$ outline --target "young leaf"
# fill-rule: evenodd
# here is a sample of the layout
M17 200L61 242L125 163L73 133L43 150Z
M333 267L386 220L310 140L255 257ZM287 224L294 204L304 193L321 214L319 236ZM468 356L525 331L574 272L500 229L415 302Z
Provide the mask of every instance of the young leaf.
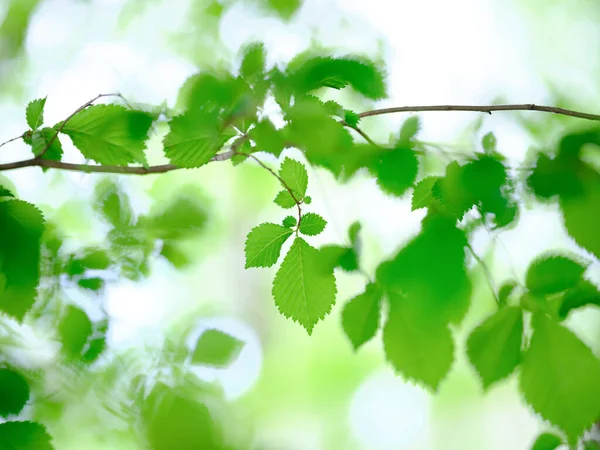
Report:
M495 152L496 150L496 139L495 135L491 132L486 133L482 138L482 146L484 150L487 154L491 154Z
M303 234L310 236L314 236L319 234L323 231L325 227L327 222L319 215L314 213L307 213L302 216L300 224L299 231Z
M543 433L539 435L530 450L554 450L562 444L562 439L558 436L552 433Z
M252 82L255 81L264 74L266 63L266 50L264 44L259 42L251 44L245 47L242 52L242 59L240 67L240 75L244 78Z
M170 122L170 131L163 140L165 156L176 166L184 168L190 168L199 167L209 162L212 158L235 133L230 127L222 131L219 116L214 112L194 111L173 118Z
M195 349L192 355L192 363L197 364L211 366L221 368L230 365L237 357L244 346L244 342L228 334L216 329L208 329L198 338Z
M30 397L30 391L28 383L22 375L12 370L5 368L0 368L0 416L5 418L11 415L15 415L19 414L26 404Z
M272 292L278 309L285 317L290 318L302 325L310 335L316 323L327 315L335 302L335 297L337 290L333 270L326 270L321 263L319 251L312 247L298 236L294 241L274 279Z
M471 362L475 367L481 378L484 389L488 389L492 384L510 375L519 363L521 356L521 346L523 331L523 313L520 308L508 307L499 310L485 321L471 333L467 341L467 353Z
M577 440L600 416L600 361L594 355L591 350L570 331L551 319L541 314L536 314L533 318L534 331L530 345L522 358L520 377L520 389L526 400L542 417L563 430L568 436L570 445L574 445Z
M360 119L360 116L356 113L350 110L345 110L344 113L344 121L351 127L357 127L359 123Z
M418 171L418 161L416 155L412 149L402 147L384 153L374 166L374 170L376 174L378 183L384 192L400 197L413 185L416 179Z
M303 202L304 204L309 205L312 203L312 198L310 196L306 196L305 198L304 196Z
M285 242L293 232L290 228L271 223L264 223L250 230L245 245L245 249L246 261L245 268L256 267L270 267L276 263L279 257L282 247Z
M42 234L44 230L44 220L40 211L34 205L18 200L0 201L0 278L4 280L4 289L0 289L0 310L20 321L33 304L36 297L36 288L40 279L40 247Z
M421 208L428 207L435 201L435 198L432 191L433 187L439 179L439 177L429 176L420 181L414 188L412 199L412 203L411 210L414 211Z
M272 154L277 157L279 157L285 145L280 131L276 129L272 122L268 119L263 119L254 126L248 133L249 137L256 145L258 151L264 151Z
M405 298L392 293L390 297L390 310L387 321L383 330L383 340L386 357L391 363L395 370L407 379L416 381L435 392L449 371L453 361L454 345L451 333L447 325L415 310Z
M536 258L529 266L526 276L526 286L532 293L540 295L545 295L563 291L576 285L581 278L586 269L584 265L577 261L562 255L551 255Z
M44 121L43 117L44 109L47 98L46 97L34 100L29 103L26 109L26 119L27 123L32 130L36 130L38 128L42 125Z
M36 422L24 421L9 421L0 424L0 441L3 449L10 450L55 450L51 443L52 439L43 425Z
M92 324L86 313L75 306L69 305L64 316L58 326L58 331L60 340L63 346L62 351L67 359L79 359L86 343L92 332Z
M38 156L44 151L42 159L60 161L62 157L63 153L62 145L59 139L56 135L57 131L52 128L47 127L40 130L36 130L29 136L23 138L26 143L31 146L34 156Z
M130 163L137 163L146 164L145 145L153 119L150 114L140 111L129 110L117 105L93 105L78 113L63 125L61 132L68 135L76 146L86 158L92 159L101 164L112 165L126 165ZM53 129L58 130L64 123L58 123Z
M282 222L282 225L289 228L295 227L297 224L297 220L295 217L291 216L288 216L284 218Z
M404 121L400 131L399 138L399 144L405 145L409 143L419 131L421 126L419 116L412 116Z
M301 201L304 197L306 193L308 182L308 175L305 166L301 163L289 158L285 158L280 168L279 175L296 196L297 200Z
M372 338L375 334L379 326L380 306L382 295L381 289L375 283L370 283L366 286L365 291L347 302L342 311L342 324L344 331L350 340L355 351Z
M281 207L285 209L288 209L293 207L296 206L296 202L288 190L283 190L279 192L274 200L275 203Z

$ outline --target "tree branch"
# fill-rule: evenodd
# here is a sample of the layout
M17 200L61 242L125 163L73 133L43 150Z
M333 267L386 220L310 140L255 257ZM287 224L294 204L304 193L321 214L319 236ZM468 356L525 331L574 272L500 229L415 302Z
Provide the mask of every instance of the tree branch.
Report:
M508 104L504 105L492 105L488 106L466 105L444 105L422 106L409 106L385 108L368 111L358 114L361 118L380 115L403 112L418 112L441 111L466 111L491 113L495 111L539 111L596 121L600 121L600 115L586 113L555 107L535 105L536 104Z

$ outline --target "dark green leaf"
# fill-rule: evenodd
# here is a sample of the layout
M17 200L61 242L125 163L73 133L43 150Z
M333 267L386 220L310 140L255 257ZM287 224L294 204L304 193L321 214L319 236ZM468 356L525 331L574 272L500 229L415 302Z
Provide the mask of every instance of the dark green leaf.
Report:
M192 363L196 364L205 365L216 367L225 367L229 365L236 359L245 344L236 338L228 334L216 329L209 329L202 333L198 340L194 351L192 355Z
M554 434L550 433L543 433L538 436L531 449L532 450L554 450L562 444L562 439L558 436Z
M52 439L44 426L36 422L24 421L10 421L0 424L0 440L1 448L7 450L53 450L54 447L51 444Z
M86 158L92 159L101 164L111 165L125 165L129 163L137 163L146 164L145 145L153 119L150 114L140 111L129 110L117 105L94 105L83 110L70 119L62 128L61 132L70 136L73 143ZM62 123L55 126L56 130L60 129Z
M89 364L95 362L106 348L106 336L101 336L101 337L90 340L87 350L84 353L81 358L82 362Z
M583 441L583 449L581 450L600 450L600 441L594 440L585 440L587 441Z
M92 324L86 313L75 306L69 305L58 326L58 332L60 340L63 346L62 351L67 359L79 359L86 343L92 332Z
M561 428L568 436L570 445L574 445L577 440L600 416L600 361L594 355L591 350L570 331L544 315L536 314L533 318L534 331L529 348L525 353L521 364L520 379L520 388L526 400L542 418Z
M500 310L488 318L471 333L467 342L467 353L471 362L475 367L481 378L484 389L488 389L493 383L503 379L512 373L521 359L521 345L523 337L523 314L521 308L507 307Z
M355 350L371 339L375 334L379 326L380 308L380 304L382 296L382 291L376 284L371 283L366 286L365 291L347 302L342 311L342 324L344 331L350 340Z
M560 305L558 312L559 316L564 319L574 309L589 305L593 305L600 306L600 292L595 285L586 280L582 279L574 286L566 291Z
M30 391L28 383L22 375L12 370L5 368L0 368L0 416L5 418L11 415L15 415L19 414L26 404L30 397Z
M533 294L544 295L563 291L576 285L581 278L586 269L583 264L575 260L562 255L549 255L536 258L529 266L526 276L526 286Z
M307 213L302 216L300 224L299 231L303 234L310 236L314 236L320 234L324 229L327 223L320 215L313 213Z
M8 189L3 186L0 185L0 197L13 197L14 199L14 194Z
M356 113L350 110L345 110L344 113L344 121L351 127L357 127L359 123L360 120L360 116Z
M0 201L0 310L20 321L34 303L36 296L36 290L40 277L40 251L41 239L44 228L44 220L40 211L34 206L26 202L18 200Z
M276 263L280 255L282 247L285 242L293 232L290 228L271 223L264 223L250 230L245 245L245 249L246 261L245 268L256 267L270 267Z
M26 111L26 119L27 123L32 130L36 130L38 128L43 124L44 120L43 116L45 104L47 97L38 99L34 100L28 104Z
M398 148L384 153L374 167L377 178L378 184L384 192L400 197L415 183L418 171L418 160L414 151L409 148Z
M296 202L288 190L283 190L279 192L274 200L275 203L281 207L285 209L288 209L293 207L296 206Z
M99 277L91 277L89 278L83 278L78 280L77 283L82 288L93 291L98 291L103 288L104 284L104 279Z
M320 260L320 253L301 238L297 237L292 245L274 279L272 293L279 311L287 318L291 318L305 328L310 336L316 323L328 314L335 302L335 296L337 291L333 269L327 270Z

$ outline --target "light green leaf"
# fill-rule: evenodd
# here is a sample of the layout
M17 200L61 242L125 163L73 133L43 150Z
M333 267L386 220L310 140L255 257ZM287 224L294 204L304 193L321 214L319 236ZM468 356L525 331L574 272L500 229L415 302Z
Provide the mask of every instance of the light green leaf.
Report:
M163 140L165 156L176 166L186 168L199 167L209 162L212 158L235 133L231 128L222 131L219 116L215 113L193 111L173 118L170 122L170 131Z
M285 158L280 168L279 175L287 185L287 187L293 191L296 196L297 200L301 201L304 197L306 193L308 182L308 175L305 166L301 163L289 158Z
M59 161L61 160L63 153L62 145L59 139L56 135L56 130L47 127L40 130L34 131L31 136L25 137L23 138L26 143L31 146L34 156L38 156L47 148L41 159L45 159Z
M62 351L66 358L70 360L75 359L79 359L86 343L92 332L92 324L87 314L83 311L75 306L69 305L58 326L58 332L60 340L63 346Z
M266 2L266 5L284 20L290 20L301 6L302 4L302 0L262 0L262 2Z
M600 306L600 292L595 285L584 279L582 279L573 287L566 291L560 305L558 312L560 318L563 319L567 317L571 310L590 305Z
M0 277L5 282L0 284L0 310L20 321L34 303L36 296L36 288L40 279L40 251L41 239L44 228L44 220L40 211L34 205L18 200L0 201Z
M26 109L26 119L27 123L32 130L36 130L38 128L43 124L44 120L43 116L44 112L45 103L47 98L45 96L44 98L36 99L29 103Z
M498 291L498 300L501 305L505 305L507 300L510 296L516 287L517 285L515 281L514 280L510 280L502 284Z
M54 448L51 444L52 439L43 425L35 422L25 421L9 421L0 424L0 441L3 449L10 450L53 450Z
M92 277L88 278L82 278L77 280L77 284L82 288L96 292L103 288L105 282L103 278L97 277Z
M533 294L544 295L560 292L575 286L582 277L586 269L585 265L578 261L563 255L547 255L536 258L529 266L526 276L526 286Z
M94 194L95 200L93 207L115 228L126 227L133 223L133 213L128 196L124 193L116 183L109 179L104 179L95 186Z
M222 368L231 364L237 357L244 346L244 342L228 334L216 329L208 329L198 338L195 349L192 355L192 363L196 364L205 365Z
M25 378L19 373L6 368L0 368L0 416L5 418L11 415L16 415L20 413L30 398L30 391L29 386Z
M378 184L384 192L400 197L415 183L418 171L418 160L415 153L412 149L403 147L385 152L374 164L373 169L377 177Z
M586 440L584 441L583 442L583 449L581 450L600 450L600 441L594 440Z
M365 291L347 302L342 311L342 324L344 331L350 340L355 350L371 339L375 334L379 326L380 306L382 295L381 289L375 283L370 283L366 286Z
M520 379L520 389L526 400L538 414L564 431L568 436L570 445L574 445L577 440L600 416L600 361L594 355L591 350L570 331L551 319L541 314L536 314L533 318L534 331L529 348L525 353L521 364Z
M288 209L293 207L296 206L296 202L288 190L283 190L279 192L274 200L275 203L281 207L285 209Z
M302 216L300 224L299 231L303 234L310 236L314 236L320 234L324 229L327 223L320 215L313 213L307 213Z
M495 135L491 132L486 133L482 138L482 146L485 152L489 154L491 154L496 151L496 143L497 143Z
M451 333L447 325L433 317L428 317L415 309L410 301L396 294L389 294L390 308L388 319L383 330L383 340L386 357L397 372L407 379L415 381L434 391L438 389L439 385L449 371L453 361L454 345Z
M420 181L414 188L412 199L412 203L411 210L414 211L421 208L429 207L435 199L432 191L433 187L439 179L439 177L429 176Z
M361 223L357 221L355 221L349 226L348 231L348 236L351 243L354 247L358 247L359 245L359 237L358 235L362 227Z
M112 165L126 165L130 163L137 163L146 164L145 145L153 119L151 115L145 112L130 110L118 105L94 105L83 110L66 122L61 132L68 135L76 146L86 158L92 159L101 164ZM57 130L63 125L59 123L53 128Z
M164 205L152 213L145 222L147 228L152 235L162 239L171 240L178 240L190 238L197 236L205 227L209 217L206 207L191 193L187 193L183 192L175 195Z
M289 228L295 227L297 224L297 220L295 217L291 216L288 216L284 218L282 222L282 225Z
M277 157L279 157L284 147L284 142L280 131L276 129L272 122L268 119L263 119L256 124L254 128L250 130L248 134L251 140L255 142L258 151L264 151L272 154Z
M349 126L353 127L357 127L359 123L360 119L359 115L353 111L349 110L345 110L344 113L344 120Z
M263 43L257 42L259 43L253 43L244 47L242 51L242 59L240 67L240 75L250 81L254 81L264 74L266 63L266 50Z
M335 302L335 297L337 290L333 270L326 270L321 263L319 251L312 247L301 238L297 237L292 245L275 277L272 292L278 309L285 317L290 318L302 325L310 335L316 323L327 315Z
M414 138L419 131L421 126L420 122L420 118L417 116L412 116L404 121L399 134L399 143L406 145L408 143Z
M492 384L506 377L512 373L521 359L521 347L523 332L523 314L521 308L507 307L500 310L488 318L471 333L467 341L467 353L471 362L475 367L481 378L484 389L488 389Z
M256 267L270 267L276 263L280 255L282 247L285 242L293 232L290 228L271 223L264 223L250 230L245 245L245 249L246 261L245 268Z
M310 196L306 196L305 198L304 196L303 203L307 205L308 205L312 203L312 198Z
M531 449L532 450L554 450L562 444L562 439L558 436L554 434L550 433L543 433L538 436Z

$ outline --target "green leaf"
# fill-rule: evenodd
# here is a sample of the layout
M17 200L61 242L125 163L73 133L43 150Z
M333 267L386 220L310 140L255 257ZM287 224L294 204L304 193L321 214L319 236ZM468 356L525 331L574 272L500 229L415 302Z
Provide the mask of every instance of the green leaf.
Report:
M488 318L471 333L467 341L467 353L471 362L475 367L482 380L484 389L488 389L492 384L510 375L518 365L521 358L521 346L523 335L523 314L521 308L507 307L500 310Z
M62 344L62 349L63 353L68 360L79 360L85 345L92 332L92 324L86 313L75 306L69 305L58 326L59 339Z
M99 277L92 277L88 278L83 278L78 280L77 283L82 288L96 292L103 288L104 284L104 279Z
M360 120L360 116L356 113L350 110L345 110L344 113L344 121L351 127L357 127L359 123Z
M24 137L25 142L32 147L33 154L37 157L47 148L41 159L61 161L63 153L62 145L57 135L56 137L54 136L58 133L52 128L47 127L40 130L35 131L28 137Z
M212 158L235 133L231 128L221 130L221 125L219 117L215 112L193 111L173 118L170 122L170 130L163 140L165 156L169 159L171 163L179 167L186 168L200 167L209 162Z
M106 347L106 338L103 334L103 336L93 339L89 341L87 350L84 353L81 358L82 363L90 364L96 361L105 349Z
M302 5L302 0L262 0L268 7L270 9L277 13L278 16L285 20L290 20L297 11Z
M95 200L94 207L114 228L127 227L133 223L133 213L128 196L121 190L119 186L109 179L104 179L95 186L94 196Z
M38 128L43 124L44 120L43 116L44 112L45 103L47 98L45 96L44 98L36 99L29 103L26 109L26 119L27 123L32 130L36 130Z
M3 186L0 185L0 197L10 197L14 198L14 194L8 189Z
M312 203L312 198L310 196L306 196L305 198L304 196L303 203L307 205L308 205Z
M305 166L299 162L286 157L280 167L279 175L286 184L288 188L292 190L296 196L297 201L301 201L305 196L308 184L308 175Z
M185 251L175 242L169 241L164 241L160 254L165 258L175 267L179 269L183 268L189 265L192 261Z
M10 421L0 424L0 441L3 449L10 450L53 450L54 447L51 444L52 439L44 426L36 422L24 421Z
M474 197L473 192L464 186L464 180L463 169L455 160L446 166L446 173L444 177L439 179L432 187L432 193L435 199L438 200L449 213L458 220L462 220L464 214L472 208L476 201Z
M19 373L6 368L0 368L0 416L6 418L10 415L16 415L20 413L30 398L30 391L29 386L25 378Z
M590 305L600 306L600 292L596 286L586 280L582 279L573 287L566 291L562 300L558 311L559 317L563 319L567 317L571 310Z
M574 445L577 440L600 416L600 361L594 355L591 350L570 331L544 315L536 314L533 318L534 331L529 348L525 353L521 364L520 381L520 388L526 400L538 414L564 431L568 436L570 445Z
M355 221L349 226L348 231L348 236L351 243L354 247L357 247L359 243L359 233L362 227L361 223L357 221Z
M245 268L256 267L271 267L276 263L280 255L282 247L285 242L293 232L290 228L271 223L264 223L250 230L245 245L245 249L246 261Z
M251 140L255 142L258 151L264 151L272 154L277 157L279 157L284 147L284 141L280 131L276 129L272 122L268 119L263 119L255 125L255 127L250 130L248 134Z
M295 227L297 224L297 220L295 217L291 216L288 216L284 218L282 222L282 225L289 228Z
M513 280L511 280L504 283L503 284L498 291L498 300L501 305L505 305L507 300L517 286L516 282Z
M321 255L322 265L332 270L338 267L345 271L350 272L358 270L358 255L354 248L350 248L336 245L328 245L318 249Z
M584 265L577 261L566 256L560 255L549 255L536 258L529 266L526 276L526 286L533 294L544 295L560 292L575 286L582 277L586 269Z
M390 309L387 321L383 330L383 340L386 357L397 372L407 379L415 381L434 391L438 389L439 385L449 371L453 361L454 345L451 333L447 325L440 321L435 320L435 316L428 317L417 310L408 299L396 294L388 294L390 302Z
M182 192L175 195L164 205L155 211L145 221L146 228L150 231L152 235L165 240L176 240L192 238L199 235L205 228L209 217L206 207L191 193Z
M376 174L378 183L384 192L400 197L415 183L418 171L418 160L413 150L409 148L403 148L401 147L384 153L381 157L375 164L373 168Z
M405 120L401 128L399 136L399 143L405 145L409 143L417 134L421 128L420 119L418 116L412 116Z
M216 329L210 329L203 332L197 341L195 349L192 355L192 363L196 364L205 365L222 368L228 366L236 359L243 347L245 343L228 334Z
M314 236L320 234L324 229L327 223L320 215L313 213L307 213L302 216L300 224L299 231L303 234L310 236Z
M386 97L386 88L382 71L372 62L366 59L347 57L336 58L330 57L312 57L303 61L299 59L290 63L292 75L292 81L295 91L300 95L324 87L339 89L349 85L357 92L370 99L377 100Z
M40 279L40 251L41 239L44 228L44 220L40 211L34 205L18 200L0 201L0 278L5 282L0 284L0 309L10 316L21 320L34 303L36 296L36 288Z
M266 49L263 43L257 42L259 43L253 43L244 47L242 51L242 59L240 67L240 75L244 78L250 81L254 81L264 75L266 64Z
M61 132L68 135L76 146L86 158L92 159L101 164L112 165L126 165L130 163L137 163L146 164L145 145L153 119L150 114L140 111L129 110L117 105L93 105L74 115L62 128ZM63 123L55 125L56 130L60 129Z
M302 325L310 335L316 323L327 315L335 302L335 297L337 290L333 270L326 270L320 262L320 252L298 236L294 241L274 279L272 292L278 309L285 317L290 318Z
M420 181L414 188L412 200L411 212L421 208L428 207L435 201L435 198L432 191L433 187L439 179L439 177L429 176Z
M374 283L370 283L366 286L365 291L347 302L342 311L342 326L346 334L350 340L355 350L374 337L379 326L380 308L382 293L381 289Z
M592 440L585 440L587 441L583 441L583 449L581 450L600 450L600 441Z
M496 145L497 143L495 135L491 132L489 132L483 136L482 139L481 143L484 150L487 154L491 154L495 152L496 152Z
M274 200L275 203L281 207L285 209L288 209L293 207L296 206L296 202L288 190L283 190L279 192Z
M553 450L562 445L562 439L558 436L554 434L550 433L543 433L538 436L531 449L532 450Z
M456 227L452 219L438 216L430 216L423 220L421 233L414 238L390 260L381 263L377 270L377 280L387 293L392 292L401 293L427 317L435 317L445 322L459 323L466 313L469 307L471 292L471 284L465 265L465 246L467 242L464 232Z

